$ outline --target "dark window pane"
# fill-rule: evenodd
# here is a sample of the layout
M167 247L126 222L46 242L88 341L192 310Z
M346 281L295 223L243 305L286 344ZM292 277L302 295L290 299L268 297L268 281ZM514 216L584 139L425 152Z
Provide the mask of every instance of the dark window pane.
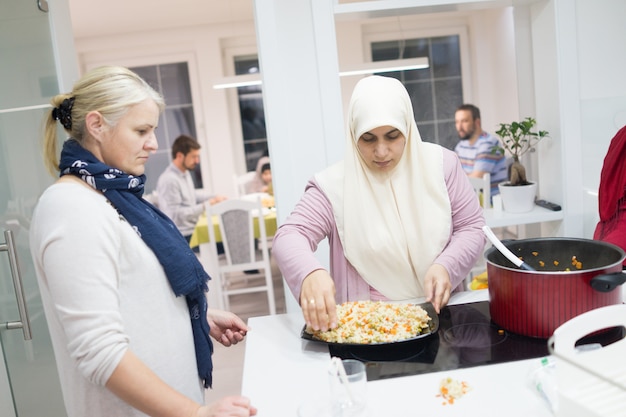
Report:
M253 73L259 73L259 64L257 56L240 56L235 58L234 62L235 66L235 74L238 75Z
M372 60L375 61L394 60L399 58L400 50L400 46L398 41L387 41L383 42L376 42L372 44Z
M418 122L418 129L423 142L427 142L436 143L435 136L436 138L435 131L435 126L433 122L424 122L422 123Z
M239 105L240 105L242 129L244 141L245 142L252 139L266 139L266 129L264 116L263 101L261 96L257 97L252 97L241 95Z
M458 134L456 130L454 121L446 121L442 122L437 122L437 135L439 139L438 142L441 146L445 147L451 150L454 150L454 148L459 141Z
M143 67L135 67L130 69L136 73L142 78L153 88L158 91L162 94L162 88L161 90L157 70L157 66L147 66Z
M429 39L409 39L404 42L404 47L402 55L402 58L410 58L427 57L430 55L429 50Z
M192 102L187 62L183 63L179 63L162 65L160 67L161 82L163 87L163 92L167 105L172 106L172 105L191 104Z
M184 108L170 108L165 110L166 123L168 136L171 142L169 148L174 140L181 134L185 134L196 138L195 123L193 109L186 107Z
M459 36L449 36L447 37L432 38L432 56L431 65L433 68L435 78L457 76L461 76L459 41Z
M454 113L456 109L462 102L462 83L460 78L456 78L454 79L448 79L435 82L436 108L437 119L454 119Z
M405 86L410 96L413 107L416 122L433 121L434 117L433 105L432 86L430 83L412 83Z

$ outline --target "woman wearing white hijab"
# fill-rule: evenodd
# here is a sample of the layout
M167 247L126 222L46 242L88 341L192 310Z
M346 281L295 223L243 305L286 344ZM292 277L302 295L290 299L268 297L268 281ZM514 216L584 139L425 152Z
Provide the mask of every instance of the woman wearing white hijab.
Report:
M293 294L300 302L306 322L315 329L325 330L336 326L336 303L355 300L408 300L422 297L433 304L437 311L447 304L452 290L460 286L484 247L485 239L481 229L484 224L482 208L454 153L437 145L422 141L415 122L410 98L404 86L394 78L372 76L361 79L354 89L349 108L346 154L344 160L317 174L307 185L304 195L293 212L279 229L273 241L273 254ZM330 245L330 275L313 255L319 242L327 237Z

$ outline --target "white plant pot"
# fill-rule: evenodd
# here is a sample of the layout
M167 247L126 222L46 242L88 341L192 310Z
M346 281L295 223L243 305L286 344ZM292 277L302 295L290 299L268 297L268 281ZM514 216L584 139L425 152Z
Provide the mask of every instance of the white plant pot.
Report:
M500 184L498 186L502 200L504 211L508 212L517 213L529 212L534 208L537 185L535 182L528 185L518 186L510 186L508 181Z

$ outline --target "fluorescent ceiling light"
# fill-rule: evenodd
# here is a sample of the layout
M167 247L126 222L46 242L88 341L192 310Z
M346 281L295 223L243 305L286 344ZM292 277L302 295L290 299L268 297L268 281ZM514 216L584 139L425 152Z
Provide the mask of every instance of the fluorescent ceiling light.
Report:
M254 73L250 74L240 75L222 78L219 83L213 86L214 89L221 89L239 87L251 86L256 85L260 85L262 82L260 73Z
M397 60L382 61L378 61L362 64L355 68L339 72L339 76L346 76L368 74L391 72L407 70L424 69L429 67L429 63L428 58L423 57L421 58L417 58Z
M379 61L362 64L357 67L338 72L340 76L348 76L390 72L419 69L424 69L429 67L429 62L426 56L421 58L403 59L399 60ZM219 83L213 86L214 89L220 89L258 85L262 84L261 73L250 74L240 75L222 78Z

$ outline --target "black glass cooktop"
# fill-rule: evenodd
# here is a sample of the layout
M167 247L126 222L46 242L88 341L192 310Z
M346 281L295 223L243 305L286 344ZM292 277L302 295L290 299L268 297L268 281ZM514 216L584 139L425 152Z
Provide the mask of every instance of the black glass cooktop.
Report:
M349 346L329 345L329 355L349 359L356 359L366 363L368 380L374 380L478 366L540 357L548 355L547 340L518 335L505 330L491 320L489 310L489 303L486 301L473 303L448 306L442 309L439 318L439 331L428 338L420 339L415 342L374 346Z

